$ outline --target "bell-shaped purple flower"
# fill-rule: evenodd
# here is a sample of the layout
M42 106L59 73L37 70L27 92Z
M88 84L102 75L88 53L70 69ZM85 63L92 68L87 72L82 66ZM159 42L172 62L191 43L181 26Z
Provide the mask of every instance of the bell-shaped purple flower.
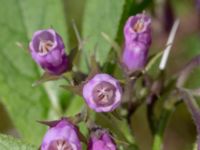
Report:
M144 13L140 14L135 15L137 16L133 16L129 17L124 27L124 30L125 44L127 43L136 42L140 42L146 45L150 45L151 43L151 18L149 17Z
M125 64L129 71L130 69L131 71L143 69L146 64L148 55L148 48L143 44L139 42L132 42L132 43L125 45L125 49L123 53L122 60L123 58L123 63Z
M123 65L125 65L128 71L132 72L138 70L143 69L146 64L148 55L149 48L151 43L151 19L143 13L144 14L139 14L135 16L131 16L126 23L124 29L124 38L125 38L123 55L122 57L122 61Z
M93 78L86 83L83 88L83 96L85 100L89 107L97 112L107 112L112 111L117 107L120 105L121 101L122 93L122 89L118 81L118 80L107 74L96 74Z
M116 147L116 145L109 133L107 131L101 130L100 129L96 131L97 132L92 133L90 138L88 146L88 150L114 150L118 149Z
M29 47L32 57L36 62L38 64L45 70L50 73L55 75L59 75L70 69L70 63L68 58L65 52L65 49L64 44L61 37L52 29L48 29L46 30L42 30L36 31L33 35L32 39L29 44Z
M43 139L43 141L41 145L41 150L82 150L81 144L79 139L78 136L78 132L77 128L66 119L62 119L56 123L55 124L55 125L50 127Z

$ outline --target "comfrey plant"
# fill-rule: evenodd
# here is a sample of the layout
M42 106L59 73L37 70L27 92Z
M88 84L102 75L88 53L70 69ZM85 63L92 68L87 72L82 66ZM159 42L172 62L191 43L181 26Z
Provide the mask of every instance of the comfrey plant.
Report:
M151 34L152 29L151 24L151 18L145 12L134 16L129 17L124 26L124 40L122 48L122 55L118 57L118 61L114 63L116 71L110 71L103 65L96 61L95 55L91 55L90 72L87 74L80 71L74 62L75 58L80 55L80 50L83 46L79 46L79 49L73 49L68 56L65 51L65 47L61 37L55 30L51 29L41 30L34 33L29 45L30 52L34 60L45 72L41 79L37 81L35 85L52 80L66 79L69 83L60 86L67 90L82 97L83 101L85 101L85 105L79 113L73 116L63 116L60 120L52 121L42 121L40 122L50 127L44 137L40 147L41 150L80 150L84 149L93 150L136 150L140 148L135 141L134 136L134 131L131 125L132 122L131 117L134 113L141 105L145 105L147 109L147 117L149 125L153 138L152 150L158 150L163 149L163 137L166 125L172 112L180 102L184 101L188 107L192 115L198 131L200 135L200 111L193 96L200 90L185 89L184 85L190 73L196 66L200 64L200 56L198 56L189 63L178 73L174 75L169 79L165 78L165 70L168 58L179 23L177 20L173 26L165 50L149 57L149 50L153 40ZM162 110L159 115L155 115L156 101L161 101ZM156 77L152 77L151 72L157 63L160 57L161 59L160 65L157 68ZM114 49L120 46L114 41L110 39L108 35L104 34L110 42ZM87 131L83 133L79 128L79 123L83 123ZM200 150L200 139L199 135L197 141L197 147ZM111 51L114 53L117 51Z

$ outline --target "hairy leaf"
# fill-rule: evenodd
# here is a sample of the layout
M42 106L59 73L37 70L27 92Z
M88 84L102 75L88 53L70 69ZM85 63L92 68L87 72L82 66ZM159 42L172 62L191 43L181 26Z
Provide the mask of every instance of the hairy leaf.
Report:
M34 81L38 78L40 74L35 64L32 60L28 52L16 46L16 42L21 43L25 43L25 49L32 34L36 30L43 28L50 28L51 26L66 39L65 32L66 32L64 20L64 14L63 16L61 1L57 0L25 0L2 0L0 8L0 31L1 35L0 42L0 65L1 63L0 72L0 97L20 135L25 140L30 142L39 144L44 133L44 127L36 123L36 120L40 120L47 119L49 115L51 108L49 100L56 102L56 96L53 90L50 91L49 84L42 88L42 86L35 88L31 86Z
M23 142L19 140L12 137L11 137L4 135L0 134L0 149L3 150L12 150L10 149L15 150L37 150L37 148L29 144Z
M97 50L96 49L97 60L101 62L102 63L106 60L108 53L112 45L111 45L103 38L101 34L102 32L108 35L110 38L115 39L117 34L118 29L123 12L123 9L125 4L125 0L118 0L120 1L112 0L87 0L86 2L86 6L84 15L83 28L83 37L86 41L84 49L85 55L86 53L87 59L94 52L95 46Z

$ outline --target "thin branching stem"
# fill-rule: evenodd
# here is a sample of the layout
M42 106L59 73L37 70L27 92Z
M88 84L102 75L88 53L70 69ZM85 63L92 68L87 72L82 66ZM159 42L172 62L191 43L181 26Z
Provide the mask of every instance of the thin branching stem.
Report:
M172 114L172 109L170 109L164 108L164 109L161 114L157 128L157 129L155 133L153 144L152 150L162 150L163 148L163 138L165 129L167 125L167 123L169 119L171 112Z

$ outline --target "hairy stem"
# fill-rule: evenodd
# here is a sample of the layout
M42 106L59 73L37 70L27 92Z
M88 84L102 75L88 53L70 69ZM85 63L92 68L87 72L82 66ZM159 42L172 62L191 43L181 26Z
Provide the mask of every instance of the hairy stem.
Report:
M187 89L179 88L178 90L180 95L184 101L188 108L191 114L193 119L196 126L197 132L198 133L197 140L197 149L200 150L200 110L198 105L196 101L193 96Z
M156 123L157 121L155 117L154 110L154 106L157 99L157 96L153 93L148 97L147 101L147 119L149 124L150 130L151 128L151 133L153 134L155 133ZM150 103L148 103L149 100Z
M160 71L158 75L158 80L154 82L151 86L151 90L149 96L147 98L147 117L149 125L150 128L153 135L155 134L156 128L157 120L154 113L154 108L156 103L159 98L159 96L160 96L163 89L164 79L165 79L165 75L163 71Z
M169 117L172 111L172 109L167 109L165 107L161 114L158 124L157 129L155 133L154 138L152 150L161 150L163 149L162 145L163 147L163 139L164 131L166 127L167 123L169 119Z

